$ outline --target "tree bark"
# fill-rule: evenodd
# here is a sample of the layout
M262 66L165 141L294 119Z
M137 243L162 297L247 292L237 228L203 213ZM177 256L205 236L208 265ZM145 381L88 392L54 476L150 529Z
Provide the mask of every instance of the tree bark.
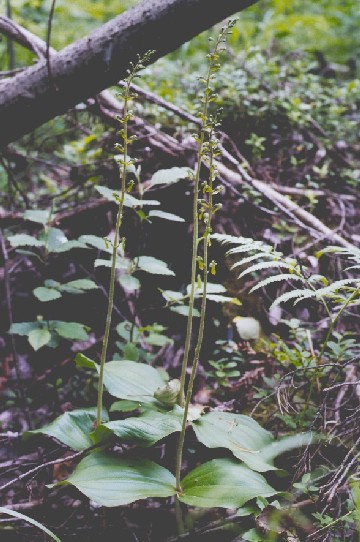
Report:
M225 18L253 4L258 0L142 0L139 4L99 28L84 38L75 42L56 54L51 54L51 79L49 75L46 60L40 60L37 64L12 78L0 83L0 148L31 131L42 124L126 77L130 62L137 60L137 54L142 55L149 50L155 50L153 61L173 50L199 33Z

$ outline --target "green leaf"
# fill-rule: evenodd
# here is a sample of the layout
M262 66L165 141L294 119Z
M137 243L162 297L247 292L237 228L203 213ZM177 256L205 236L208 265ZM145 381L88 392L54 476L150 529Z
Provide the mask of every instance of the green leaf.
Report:
M140 289L141 284L139 280L135 277L129 274L121 274L119 278L119 282L122 287L127 291L135 291Z
M10 334L14 334L24 336L28 336L31 331L39 328L41 324L37 321L35 322L29 322L15 323L11 325L9 332Z
M83 367L93 369L98 369L96 362L92 360L83 354L82 353L78 353L75 358L75 362L77 367Z
M168 290L164 290L160 293L162 293L162 295L166 301L175 302L177 302L184 299L184 294L180 292Z
M165 212L160 210L151 210L149 213L149 218L153 218L155 217L160 218L171 221L178 222L185 222L185 219L174 214Z
M24 219L30 221L42 224L44 226L47 224L50 218L50 212L47 210L26 210L24 214Z
M39 287L35 289L34 288L33 293L40 301L45 302L51 301L57 299L61 297L61 294L57 289L44 287Z
M120 337L123 339L127 342L131 342L135 343L139 341L141 337L141 334L137 326L128 321L124 321L117 325L116 330Z
M108 422L98 427L94 433L95 439L99 438L106 437L108 433L113 433L121 439L128 442L133 442L141 446L151 446L160 440L173 433L181 430L182 414L182 410L179 406L172 411L164 413L153 410L146 412L138 417L132 417L122 420Z
M120 401L116 401L111 405L110 410L110 412L132 412L136 410L144 411L143 410L142 405L143 404L135 401L123 400L118 400Z
M140 352L139 350L134 343L126 343L123 349L123 357L128 360L137 362L139 360L140 356Z
M263 476L255 472L233 460L227 459L215 459L196 468L187 475L181 482L182 492L179 496L179 500L189 505L201 507L217 507L235 509L241 506L248 501L259 496L269 497L277 493L266 481Z
M175 495L175 478L169 471L151 461L135 459L126 459L114 457L101 452L91 454L82 460L76 468L73 474L65 481L57 485L71 484L78 488L86 496L100 505L110 507L126 505L141 499L152 497L167 497Z
M125 194L124 201L124 206L132 208L136 207L151 206L160 205L160 202L156 200L141 200L134 197L129 194ZM120 197L120 194L114 190L107 187L101 186L95 186L96 190L103 196L107 199L114 202L118 204L118 200L117 197Z
M82 324L74 322L60 322L56 321L54 327L57 334L64 338L71 340L85 341L89 338L88 334L85 330L85 326Z
M99 237L94 235L81 235L78 240L81 242L91 246L92 247L102 251L112 253L112 249L109 245L107 246L104 238Z
M88 290L97 289L98 285L93 281L88 279L76 279L78 280L71 281L63 285L64 286L66 287L73 288L81 290Z
M45 246L45 242L34 237L26 234L18 234L7 237L9 242L10 242L11 246L17 248L15 247L27 246L40 247Z
M75 451L80 451L88 448L94 444L89 434L94 430L94 423L96 419L96 408L90 408L88 409L81 409L70 412L66 412L60 416L48 425L37 430L29 431L24 434L25 438L29 437L36 434L44 434L56 439ZM106 411L102 417L108 419Z
M146 272L151 274L155 274L175 276L175 273L169 269L167 264L161 260L155 258L150 256L139 256L137 264L139 269Z
M164 382L159 372L154 368L148 365L128 360L114 360L105 364L104 373L104 384L109 393L117 398L135 401L140 401L144 403L155 403L154 392L165 383ZM99 366L84 356L76 356L76 362L82 364L87 363L88 367L91 362L98 372Z
M51 335L50 333L47 329L41 328L37 329L33 329L33 330L29 332L28 337L29 342L35 351L39 350L40 348L44 346L51 340Z
M208 282L207 285L207 293L210 294L221 294L226 292L226 288L221 284L214 283ZM202 295L203 289L201 286L199 289L198 285L195 285L195 296L198 296L197 297ZM191 284L187 286L186 291L187 289L187 294L190 295L191 289Z
M49 252L53 252L57 249L63 244L67 242L68 240L63 231L57 228L50 228L48 231L46 240L47 244L47 247Z
M173 344L173 340L170 338L162 334L156 333L150 333L149 335L144 337L143 339L145 343L150 345L153 346L162 347L167 344Z
M193 172L190 168L186 167L175 167L168 169L160 170L155 173L149 182L150 186L159 185L168 185L173 184L183 179L190 178L193 176Z
M116 261L116 269L124 270L128 270L130 263L130 261L126 258L122 258L124 257L117 256ZM111 268L112 266L112 260L99 259L95 259L94 267L101 267L99 266Z
M50 537L56 542L61 542L61 540L52 532L46 527L37 521L30 517L16 511L4 507L0 507L0 513L3 514L9 515L27 522L38 528L48 535Z
M248 416L217 411L207 413L193 424L193 428L199 441L209 448L227 448L238 458L242 460L251 468L260 472L274 469L274 467L265 462L261 455L262 450L269 444L273 442L272 434L265 430L254 420Z
M189 307L185 305L181 305L179 306L173 306L169 307L170 310L184 316L188 316L189 312ZM192 313L193 317L200 317L200 312L195 308L193 308L193 312Z
M199 441L209 448L228 448L235 456L243 461L252 469L259 472L264 472L277 469L274 465L274 459L279 455L285 452L298 447L311 444L316 438L308 433L302 433L297 435L291 436L275 441L270 433L262 428L255 420L247 416L223 412L211 412L204 415L198 420L194 422L193 428Z
M66 252L73 249L86 249L90 248L84 243L79 242L81 241L75 240L72 240L65 242L50 251L56 253L61 253Z

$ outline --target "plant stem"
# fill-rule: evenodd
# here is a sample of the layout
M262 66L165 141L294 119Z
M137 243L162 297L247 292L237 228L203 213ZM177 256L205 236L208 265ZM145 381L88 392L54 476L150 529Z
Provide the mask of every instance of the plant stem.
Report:
M198 155L194 183L193 206L193 236L192 249L191 272L191 287L189 299L189 311L187 321L186 335L180 380L179 404L183 407L184 403L185 382L191 343L193 313L195 293L197 262L198 238L199 227L198 208L199 186L201 168L203 156L203 151L206 133L208 114L208 110L211 98L210 85L211 76L214 70L215 62L217 58L217 50L221 41L222 41L224 32L222 31L219 35L215 45L214 50L210 58L207 75L204 83L205 87L203 102L203 109L201 115L202 124L200 132Z
M186 429L188 413L193 390L193 387L197 371L200 353L204 334L207 296L208 270L208 249L210 244L211 224L213 213L213 181L216 174L213 164L214 145L212 141L213 129L212 127L209 135L210 161L209 168L210 174L209 179L207 213L205 224L206 224L203 239L203 264L204 268L203 279L203 287L198 336L193 359L191 372L187 391L186 395L180 435L176 452L176 489L181 492L181 485L180 481L182 460Z
M123 131L123 158L121 176L121 188L119 202L119 206L116 219L115 232L115 237L112 246L111 272L110 276L108 302L106 321L100 363L99 376L96 425L100 425L102 421L103 393L104 383L104 371L107 355L108 344L111 326L114 299L115 283L116 267L117 251L119 246L120 230L122 224L124 203L126 188L126 174L128 146L128 112L130 88L132 78L129 77L126 86L124 96Z

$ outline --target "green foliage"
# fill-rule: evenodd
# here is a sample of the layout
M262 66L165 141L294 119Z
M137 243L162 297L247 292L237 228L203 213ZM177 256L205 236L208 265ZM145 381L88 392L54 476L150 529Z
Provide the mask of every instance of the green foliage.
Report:
M56 419L47 426L42 428L25 433L25 438L38 434L44 434L54 438L73 450L80 451L91 447L94 443L91 438L91 434L94 428L94 423L96 419L96 410L92 408L90 409L83 409L65 413ZM105 412L103 416L107 416Z
M9 333L16 335L27 336L30 344L34 350L38 350L44 346L48 346L55 349L59 344L61 338L73 341L84 341L88 340L89 336L88 334L89 328L83 324L74 322L67 322L54 320L44 321L42 317L38 317L37 321L31 322L14 323L10 328Z
M272 496L277 493L272 487L267 484L265 480L260 474L240 465L236 462L228 459L217 459L201 465L189 473L182 481L182 492L179 497L181 501L193 506L206 507L218 507L236 509L255 497L262 496L267 497Z
M90 454L81 461L73 473L66 481L61 482L57 485L71 484L78 488L87 497L101 505L109 507L125 505L140 499L145 499L149 497L167 497L175 495L175 478L168 470L148 460L131 459L131 460L113 457L101 452L95 452Z
M35 288L32 293L41 301L46 302L51 301L60 298L62 295L62 293L76 294L82 294L90 290L97 289L98 287L94 281L87 279L79 279L62 284L56 281L49 279L44 282L44 286Z

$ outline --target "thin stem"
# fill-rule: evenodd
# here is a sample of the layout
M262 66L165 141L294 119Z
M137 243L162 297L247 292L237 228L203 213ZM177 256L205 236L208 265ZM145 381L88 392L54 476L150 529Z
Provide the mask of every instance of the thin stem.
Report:
M121 175L121 188L118 211L116 219L115 232L115 237L113 243L109 289L108 304L103 343L100 362L98 390L97 413L96 425L100 425L102 421L103 391L104 385L104 372L107 355L108 344L111 326L112 316L114 301L116 267L117 251L119 246L120 230L122 224L124 203L126 188L126 173L128 146L128 109L131 78L129 78L124 97L123 135L123 159Z
M197 371L200 353L204 334L207 296L208 270L208 250L210 242L209 238L211 231L211 222L213 214L213 183L215 172L213 165L213 157L214 149L212 140L212 129L210 135L210 162L209 167L210 173L208 194L209 194L206 219L205 220L206 227L203 239L203 264L204 268L203 279L203 287L198 338L194 353L190 378L186 395L180 435L176 452L176 485L177 491L181 491L181 485L180 481L181 475L181 469L183 452L186 430L188 413L193 390L194 383Z
M201 115L202 125L200 132L200 136L198 154L194 184L193 203L193 238L192 249L191 272L191 287L189 301L189 309L187 322L186 335L180 380L179 405L184 407L184 397L186 373L190 350L193 320L193 313L195 294L196 275L197 263L198 235L199 230L198 221L198 206L199 186L201 166L203 157L203 151L206 133L206 127L208 115L208 110L211 97L210 86L211 76L214 70L215 61L217 57L216 53L220 43L223 38L223 32L221 32L216 42L213 54L211 55L206 79L205 80L204 103L203 110Z

